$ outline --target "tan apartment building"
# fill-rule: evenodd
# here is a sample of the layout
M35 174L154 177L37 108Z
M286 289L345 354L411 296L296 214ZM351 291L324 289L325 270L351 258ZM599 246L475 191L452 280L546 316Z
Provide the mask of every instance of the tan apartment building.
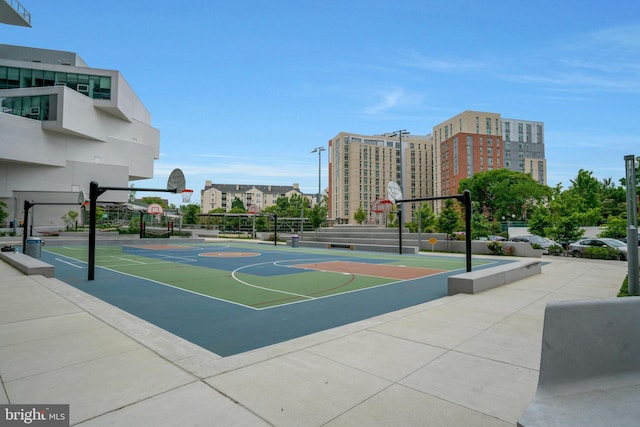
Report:
M247 210L253 204L261 211L267 207L275 205L278 198L283 197L289 198L295 194L305 197L310 200L310 206L313 206L315 200L313 195L304 195L300 190L299 186L296 182L291 186L259 185L225 184L215 184L208 180L205 183L205 188L201 190L200 209L201 213L207 213L212 210L219 208L223 208L228 213L232 207L233 201L237 198L242 201Z
M502 168L528 173L541 184L546 185L546 162L544 150L544 126L543 122L515 119L503 119L499 113L472 111L465 111L433 127L431 135L365 135L342 132L329 141L328 164L329 219L334 223L355 223L354 214L361 206L368 214L367 223L377 223L379 217L373 213L373 204L378 200L387 198L387 186L391 180L400 184L405 199L452 195L458 194L459 181L476 173ZM403 222L412 221L420 203L412 203L403 207ZM430 202L435 213L440 214L442 202Z
M329 218L332 223L355 223L354 214L360 207L367 212L367 223L376 223L379 219L372 208L377 201L387 199L387 190L390 180L398 183L402 189L404 198L428 197L434 193L434 182L430 178L437 167L437 155L431 135L422 135L398 134L394 136L382 135L364 135L342 132L328 142ZM414 211L418 208L417 204L413 204L403 210L403 221L411 220Z

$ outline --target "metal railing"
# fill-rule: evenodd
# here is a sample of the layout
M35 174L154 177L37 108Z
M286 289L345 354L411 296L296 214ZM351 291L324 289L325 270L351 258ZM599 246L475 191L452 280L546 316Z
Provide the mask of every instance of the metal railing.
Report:
M3 0L12 7L30 26L31 24L31 15L21 3L17 0Z

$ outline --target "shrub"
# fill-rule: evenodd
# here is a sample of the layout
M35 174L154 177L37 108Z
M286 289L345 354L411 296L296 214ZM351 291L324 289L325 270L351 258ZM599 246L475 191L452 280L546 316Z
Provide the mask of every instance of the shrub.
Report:
M501 242L497 241L491 241L487 243L487 247L493 255L504 255L503 246Z
M613 260L619 258L619 252L615 249L608 247L590 247L585 249L585 258L596 259L600 259Z
M548 249L550 255L560 255L563 251L563 250L562 246L555 244L553 245L551 245Z
M628 284L628 275L627 275L624 280L621 287L619 292L617 296L620 297L626 297L631 295L629 295Z
M508 256L512 256L515 255L516 251L516 248L513 246L508 246L504 248L504 254Z

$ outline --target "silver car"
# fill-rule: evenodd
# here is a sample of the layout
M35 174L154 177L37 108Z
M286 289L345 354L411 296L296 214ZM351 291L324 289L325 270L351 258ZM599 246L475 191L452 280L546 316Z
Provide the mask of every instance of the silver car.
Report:
M539 247L543 249L545 254L549 254L549 247L557 244L553 241L536 235L526 235L524 236L519 236L513 237L508 240L518 242L527 242L533 245L534 244L539 245Z
M624 261L627 259L628 252L627 251L627 244L619 240L610 238L588 238L569 244L568 250L571 255L575 257L583 257L587 248L592 247L607 247L615 249L617 252L618 259Z

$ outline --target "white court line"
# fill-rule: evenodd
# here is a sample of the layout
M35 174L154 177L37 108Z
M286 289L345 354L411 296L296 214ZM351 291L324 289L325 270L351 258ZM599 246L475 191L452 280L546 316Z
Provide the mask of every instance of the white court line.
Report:
M236 273L243 269L257 266L261 265L274 264L276 263L271 261L269 262L265 262L248 265L240 267L234 270L231 275L237 281L247 286L272 292L285 294L294 296L306 299L316 299L315 297L311 297L307 295L300 294L279 290L274 289L251 284L240 279L236 277Z
M161 254L158 254L153 256L149 256L149 258L164 259L171 259L180 260L186 262L197 262L197 260L192 258L173 256Z
M64 263L73 267L81 269L86 268L82 265L78 265L74 263L66 261L66 260L59 258L53 258L57 261Z
M143 264L147 264L147 263L130 259L120 257L116 256L111 256L107 258L109 258L116 259L132 263Z

